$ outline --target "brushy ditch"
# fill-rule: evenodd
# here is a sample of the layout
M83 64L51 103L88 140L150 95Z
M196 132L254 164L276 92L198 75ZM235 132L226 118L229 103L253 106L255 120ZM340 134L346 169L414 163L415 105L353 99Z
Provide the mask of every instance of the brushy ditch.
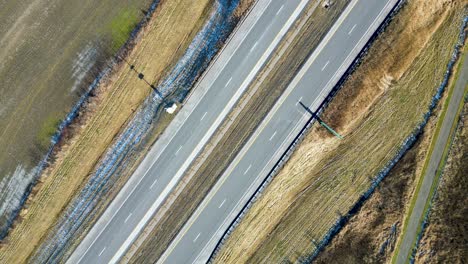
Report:
M122 174L121 173L130 161L129 157L141 151L151 136L151 132L156 128L160 110L168 99L163 102L158 94L153 92L144 102L112 146L106 153L87 183L66 209L52 232L51 231L45 241L37 251L34 257L34 262L57 262L64 257L68 248L73 245L73 238L80 234L95 216L93 210L97 207L99 202L112 188ZM233 29L238 21L232 16L240 1L218 0L214 3L214 8L208 20L192 41L185 53L166 77L156 88L166 98L180 102L185 98L201 73L205 70ZM158 4L155 1L154 8Z
M311 263L318 255L332 240L342 229L348 222L360 209L363 205L371 196L382 180L388 175L390 171L404 155L416 142L421 135L443 94L452 75L454 66L459 57L461 48L464 44L466 39L466 32L465 32L468 22L468 15L463 20L461 27L458 41L454 48L452 56L449 62L442 82L436 90L435 94L432 98L431 102L427 111L424 115L423 120L405 140L404 140L400 149L393 159L389 161L385 167L381 170L373 180L369 189L360 196L358 200L345 215L339 217L335 223L320 242L318 242L316 250L307 258L302 261L305 263ZM418 236L418 241L420 238L420 233ZM427 217L425 217L425 221L427 221Z

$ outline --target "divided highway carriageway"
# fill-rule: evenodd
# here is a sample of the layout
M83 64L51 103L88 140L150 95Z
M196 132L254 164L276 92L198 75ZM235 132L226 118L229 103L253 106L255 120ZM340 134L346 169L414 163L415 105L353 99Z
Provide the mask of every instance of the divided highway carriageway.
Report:
M184 173L263 66L268 60L280 42L307 5L310 0L258 0L250 12L222 50L220 55L197 84L192 94L180 111L119 193L67 261L67 263L117 263L182 177Z
M349 4L325 38L308 59L271 111L263 121L211 191L157 263L206 263L218 242L252 195L269 173L310 117L310 113L298 102L300 102L315 112L390 12L399 0L354 0Z

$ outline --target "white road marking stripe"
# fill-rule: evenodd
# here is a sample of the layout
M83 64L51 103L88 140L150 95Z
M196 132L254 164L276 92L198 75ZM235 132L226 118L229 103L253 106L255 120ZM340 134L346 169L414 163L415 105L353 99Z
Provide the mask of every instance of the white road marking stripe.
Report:
M246 175L244 174L248 174L246 173L250 170L251 166L251 163L248 168L247 168L243 174Z
M231 81L232 80L232 76L225 85L225 87L227 87Z
M281 12L284 6L284 3L277 12L276 15L276 16Z
M197 242L196 241L199 237L201 234L200 232L195 238L193 241L193 242Z
M158 180L156 178L150 187L151 190L155 184L156 184Z
M275 136L277 132L276 130L270 138L269 141L271 141Z
M355 24L348 33L348 35L352 35L351 34L357 25L358 24Z
M224 199L221 204L220 204L218 208L221 208L224 204L226 200L227 199Z
M98 256L101 256L105 250L107 248L105 247L104 247L101 252L100 252Z
M258 43L258 41L256 41L254 45L251 47L250 52L252 52L254 50Z
M124 223L126 223L132 215L132 213L130 213L126 218L124 221Z
M299 103L299 101L300 103L303 97L300 97L298 101L296 103L296 107Z
M181 145L175 153L175 155L177 155L181 149L182 147Z
M202 121L205 117L207 113L206 111L201 118L200 121Z
M321 71L322 71L326 68L329 63L329 61L327 61L325 65L322 67Z

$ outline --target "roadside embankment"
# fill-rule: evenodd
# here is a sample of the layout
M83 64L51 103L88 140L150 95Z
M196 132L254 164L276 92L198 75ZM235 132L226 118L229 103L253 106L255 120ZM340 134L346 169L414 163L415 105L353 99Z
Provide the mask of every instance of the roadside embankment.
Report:
M423 121L439 85L443 81L447 63L451 57L454 43L456 43L464 6L456 1L435 1L412 1L407 3L394 18L383 34L377 38L364 57L360 65L346 81L322 115L322 119L346 137L342 140L335 138L318 125L313 128L281 171L267 187L230 236L215 261L219 263L252 263L309 261L310 257L329 237L329 231L355 204L374 182L374 178L388 165L407 143L407 139Z

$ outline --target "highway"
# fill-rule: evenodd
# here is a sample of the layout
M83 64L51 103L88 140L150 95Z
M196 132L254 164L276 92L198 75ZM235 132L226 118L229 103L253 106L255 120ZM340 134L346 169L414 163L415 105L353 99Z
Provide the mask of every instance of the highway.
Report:
M451 133L456 133L452 129L457 118L458 109L464 97L465 89L468 83L468 54L466 53L464 62L462 66L461 71L455 84L454 91L449 100L449 104L443 120L442 125L435 143L426 171L425 175L423 175L422 183L418 193L416 193L413 199L416 199L414 207L410 213L406 224L407 228L402 235L402 240L395 258L395 262L399 264L408 263L413 247L415 246L418 230L422 223L425 211L425 207L431 197L431 187L437 179L437 175L441 173L438 169L444 157L444 151L451 137Z
M161 258L157 263L205 263L223 235L242 208L268 174L285 150L292 142L294 138L305 124L310 115L298 102L301 102L315 112L320 105L348 68L361 50L398 1L394 0L354 0L348 6L321 43L311 55L265 119L254 133L196 211L176 237Z
M184 173L262 67L303 10L310 0L291 0L285 1L259 0L229 42L223 49L221 54L196 86L193 93L132 176L68 259L66 263L117 263L182 177Z

